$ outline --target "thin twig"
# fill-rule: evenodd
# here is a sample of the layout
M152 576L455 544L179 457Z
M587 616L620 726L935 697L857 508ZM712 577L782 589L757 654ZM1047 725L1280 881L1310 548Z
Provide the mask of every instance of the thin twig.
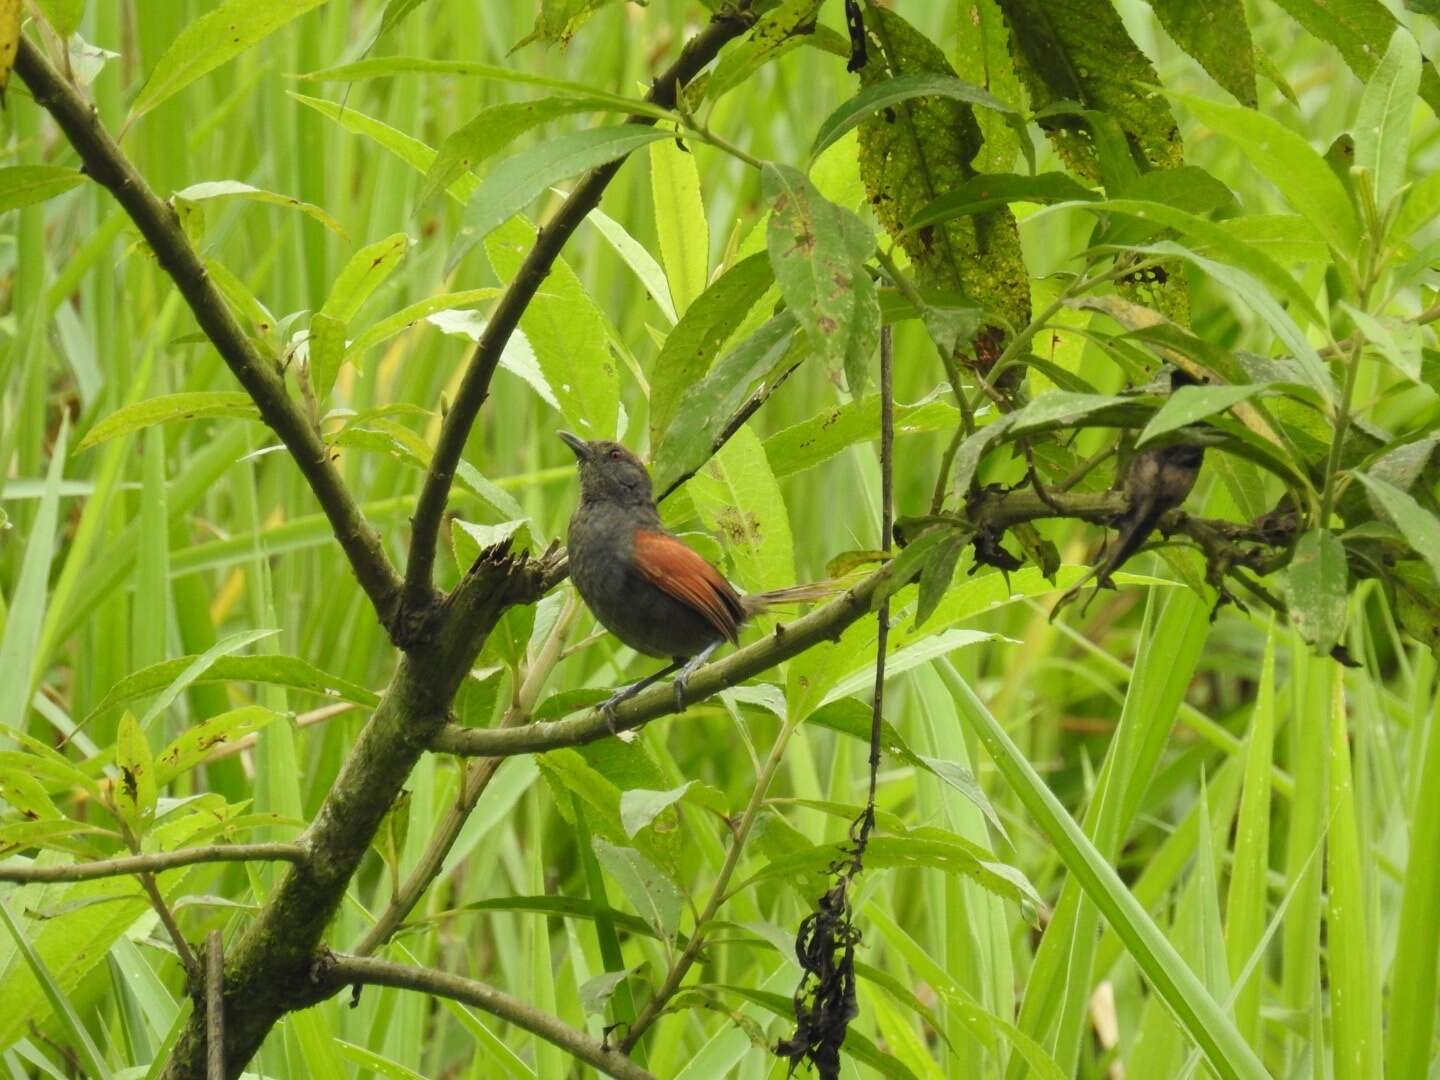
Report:
M892 375L893 346L891 328L887 326L882 331L880 342L882 521L881 540L882 550L888 553L893 544L894 506L894 421ZM886 655L889 627L889 597L877 607L876 679L872 708L872 722L870 738L868 799L865 810L865 821L859 845L862 851L874 819L877 779L880 762Z
M187 303L204 333L259 409L262 418L284 443L326 514L335 535L381 621L394 636L392 621L402 582L386 555L380 535L369 523L340 476L321 437L299 405L289 396L282 373L256 350L208 274L204 262L190 242L173 207L156 195L100 122L98 113L51 64L38 46L22 36L13 68L29 87L37 103L49 112L83 161L86 174L109 191L126 211Z
M611 1076L626 1080L654 1080L652 1075L621 1053L522 1001L484 983L432 970L352 955L332 954L319 965L318 978L334 990L344 986L372 985L412 990L461 1002L482 1010L561 1048L576 1058Z
M192 987L198 986L201 976L201 967L198 960L182 932L174 915L159 890L154 875L148 872L142 872L136 876L140 884L171 940Z
M47 866L0 866L0 882L37 883L78 882L134 874L152 874L179 867L207 863L261 861L303 862L307 856L306 849L297 843L258 843L249 845L225 844L127 856L106 860Z
M212 930L207 937L207 951L205 968L206 988L207 1076L207 1080L226 1080L224 1049L224 1008L223 989L224 985L223 936L220 930Z
M623 157L588 172L537 235L536 241L491 315L470 359L447 413L413 514L411 547L406 569L402 607L409 617L423 621L434 606L432 577L438 538L454 474L505 347L525 311L570 236L600 200L602 194L623 163ZM645 101L667 108L672 107L681 88L713 60L722 47L754 23L748 0L736 10L717 13L709 26L687 44L674 64L655 80ZM655 117L637 114L627 119L631 124L654 125Z

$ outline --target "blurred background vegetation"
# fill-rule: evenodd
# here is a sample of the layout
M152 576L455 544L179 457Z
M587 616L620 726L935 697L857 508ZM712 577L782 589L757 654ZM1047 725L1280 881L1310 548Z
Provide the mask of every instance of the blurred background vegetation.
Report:
M1021 871L1049 906L1067 875L1063 862L964 727L957 680L973 686L1067 809L1083 817L1102 762L1123 771L1144 747L1111 743L1124 708L1137 711L1164 753L1116 848L1121 875L1221 1003L1235 984L1235 922L1261 944L1246 1035L1274 1075L1361 1077L1336 1051L1336 980L1364 997L1360 1035L1378 1034L1383 1001L1417 993L1433 1034L1435 926L1424 926L1419 982L1396 984L1403 892L1415 889L1414 816L1440 778L1421 767L1434 696L1434 657L1402 636L1382 589L1364 582L1353 593L1342 706L1334 705L1335 667L1262 612L1208 611L1150 554L1130 566L1139 577L1050 623L1051 586L1032 568L1013 574L1014 598L965 556L955 583L955 623L994 635L896 673L886 715L914 754L975 773L1005 831L937 773L890 754L879 777L882 826L946 828ZM383 689L396 657L295 468L259 425L223 418L161 426L55 460L98 420L128 402L181 391L235 390L234 382L109 195L89 185L0 217L3 526L0 541L5 722L97 769L115 742L121 710L95 708L129 674L264 629L244 651L302 659L349 685ZM131 102L158 58L208 1L89 4L72 57L104 121L159 193L230 179L303 200L334 220L247 200L207 200L192 233L266 308L255 316L282 350L358 248L401 232L412 240L403 260L349 322L353 331L438 294L503 285L480 246L446 269L463 206L441 195L419 205L426 155L485 106L533 96L525 85L441 73L337 83L296 77L372 54L489 63L636 96L710 16L695 0L605 5L565 47L525 44L534 5L430 1L377 42L383 0L325 3L127 125ZM873 1047L865 1062L847 1054L844 1075L939 1076L1183 1076L1206 1070L1114 936L1101 930L1093 977L1050 986L1065 1035L1019 1011L1050 910L1025 911L962 875L905 867L866 873L854 903L865 938L857 1033ZM581 992L613 964L592 921L522 897L595 898L587 830L562 782L525 756L505 762L391 955L486 980L598 1036L621 1006ZM4 898L116 1076L143 1076L185 1003L180 971L135 883L122 878L83 886L24 886ZM735 497L768 528L764 560L728 567L751 590L820 578L834 555L880 545L877 444L863 438L816 462L793 451L795 425L819 425L845 394L815 366L782 386L726 452L731 472L755 487ZM337 1000L285 1019L251 1068L263 1076L561 1077L585 1072L553 1047L451 1003L372 988L353 1010ZM316 811L366 713L331 701L319 679L311 691L262 683L202 681L186 688L149 732L156 749L199 721L251 702L291 717L172 784L174 799L207 793L219 836L288 839ZM814 874L737 891L694 991L643 1047L657 1076L781 1076L785 1065L756 1045L787 1034L794 931L825 884ZM645 728L634 747L596 743L584 759L619 789L704 788L654 824L690 913L702 905L724 849L721 819L744 808L779 722L756 692L713 701ZM414 443L432 432L470 348L463 318L407 325L342 369L333 403L363 416L338 443L342 473L398 555L420 475ZM647 449L647 380L672 319L614 242L625 235L659 255L649 150L625 164L600 206L613 225L583 224L564 255L602 315L632 447ZM456 488L455 514L478 526L524 518L537 548L562 536L577 490L559 419L510 356L466 453L493 489ZM742 882L784 853L842 837L865 792L865 743L812 723L797 730L764 806ZM857 90L841 55L802 46L757 70L709 112L708 126L760 159L801 164L818 122ZM599 632L565 586L493 636L460 703L463 720L487 725L559 618L575 620L542 695L616 684L652 669ZM1258 80L1259 108L1323 149L1352 124L1362 85L1338 52L1267 1L1248 5L1255 50L1281 82ZM450 758L425 756L330 935L338 943L361 936L454 798L461 770ZM12 936L0 935L0 1053L11 1076L78 1075L64 1012L41 993ZM747 244L764 211L757 171L708 145L688 141L709 227L707 269ZM249 865L181 870L164 879L193 938L246 917L280 871ZM1016 208L1033 296L1043 302L1089 240L1090 215ZM1239 152L1176 106L1187 160L1226 182L1250 215L1287 209ZM1190 270L1191 328L1208 342L1266 353L1269 333L1238 297ZM1137 0L1115 4L1166 89L1217 99L1225 95ZM924 512L950 431L901 421L896 474L898 512ZM1367 370L1356 395L1392 433L1422 428L1436 416L1435 389ZM895 399L909 405L948 394L937 353L917 321L895 327ZM11 85L0 165L74 162L20 87ZM1035 351L1111 393L1124 374L1084 333L1055 331ZM893 6L952 57L970 41L974 4L900 0ZM1320 925L1341 868L1366 947L1340 962ZM813 176L833 200L863 205L853 134L826 152ZM621 935L637 995L664 975L670 946L636 929ZM1420 178L1440 164L1435 116L1416 103L1409 169ZM667 504L666 517L712 559L723 555L685 491ZM1325 249L1318 241L1279 253L1308 294L1324 291ZM1093 560L1101 531L1069 522L1046 529L1069 565ZM1325 894L1319 874L1337 812L1354 827ZM50 469L61 469L53 548L38 533ZM596 122L577 113L521 136L512 151ZM1228 497L1207 473L1189 505L1224 512ZM1354 782L1337 805L1334 768L1349 746ZM1407 14L1427 56L1440 44L1433 21ZM1429 1037L1393 1075L1428 1075ZM844 40L841 6L825 4L819 19ZM1064 167L1038 136L1039 170ZM1096 315L1075 310L1061 317L1081 332ZM1274 750L1254 751L1260 712ZM635 911L612 880L608 903ZM1014 79L990 91L1018 103Z

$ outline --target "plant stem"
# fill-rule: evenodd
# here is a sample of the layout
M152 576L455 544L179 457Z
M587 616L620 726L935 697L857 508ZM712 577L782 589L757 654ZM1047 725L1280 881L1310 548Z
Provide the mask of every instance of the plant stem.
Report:
M138 854L107 860L48 866L0 866L0 881L19 883L49 883L85 881L134 874L151 874L179 867L206 863L268 861L304 862L307 853L302 845L291 843L262 843L249 845L225 844L146 854Z

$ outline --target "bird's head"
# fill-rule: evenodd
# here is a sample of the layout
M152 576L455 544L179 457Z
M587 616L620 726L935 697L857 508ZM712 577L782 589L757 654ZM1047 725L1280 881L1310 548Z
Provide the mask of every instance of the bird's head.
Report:
M624 446L614 441L587 441L568 431L559 431L559 436L576 455L581 481L582 499L586 501L604 500L631 503L653 504L650 475L641 460Z

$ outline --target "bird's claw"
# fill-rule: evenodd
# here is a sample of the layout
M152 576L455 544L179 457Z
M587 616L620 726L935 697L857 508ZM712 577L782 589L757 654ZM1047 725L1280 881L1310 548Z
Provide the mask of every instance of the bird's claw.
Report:
M674 699L676 712L684 712L686 705L686 694L688 681L683 675L678 677L674 680L673 687Z
M623 698L617 693L603 701L598 707L604 717L607 729L612 736L618 736L620 732L617 710L617 706Z

